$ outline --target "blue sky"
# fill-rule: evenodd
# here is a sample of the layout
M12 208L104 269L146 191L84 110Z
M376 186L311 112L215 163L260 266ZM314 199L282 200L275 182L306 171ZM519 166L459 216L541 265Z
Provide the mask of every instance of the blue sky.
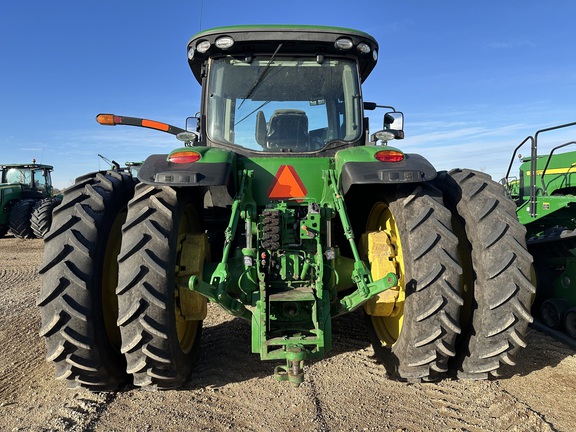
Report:
M34 159L54 166L53 181L58 188L69 186L78 175L108 167L97 155L123 162L141 160L152 153L165 153L180 144L171 136L154 131L128 127L102 127L95 122L95 116L102 112L155 119L183 127L186 117L198 112L200 90L186 62L186 42L198 31L217 26L241 24L312 24L351 27L372 34L380 43L379 63L364 85L364 100L394 106L405 114L405 140L394 143L403 150L425 156L439 169L471 168L487 172L497 181L505 174L515 146L538 129L576 120L576 50L574 26L576 2L570 0L541 2L527 0L487 1L371 0L359 2L341 0L280 2L271 0L218 1L200 0L139 1L23 0L3 3L0 22L0 163L28 162ZM574 130L551 133L541 141L541 149L575 138ZM372 132L380 127L382 113L370 115Z

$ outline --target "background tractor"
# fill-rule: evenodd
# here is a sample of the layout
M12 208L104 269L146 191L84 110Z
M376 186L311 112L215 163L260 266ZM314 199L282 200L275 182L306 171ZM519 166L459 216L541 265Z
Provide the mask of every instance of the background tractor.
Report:
M576 151L567 151L576 141L570 141L555 147L547 154L538 156L538 138L543 133L574 126L576 122L540 130L528 137L515 149L504 183L509 194L517 203L517 212L519 221L526 226L528 249L534 257L534 264L537 280L537 292L533 306L533 313L548 329L563 331L569 338L564 340L576 347ZM518 179L511 180L509 176L513 162L519 149L530 142L531 156L522 158Z
M0 238L10 231L15 237L26 238L42 237L50 229L52 210L59 202L60 198L53 195L53 190L50 173L53 169L51 165L36 164L34 160L31 164L0 164Z
M54 226L46 238L39 301L48 360L54 363L57 377L66 380L70 387L82 386L95 390L112 389L131 376L135 385L150 389L169 389L183 385L200 353L200 339L208 301L251 324L251 348L262 360L276 361L275 378L298 384L304 380L304 362L322 359L332 347L332 319L357 310L366 315L377 351L393 355L387 369L398 379L421 382L440 379L453 369L462 378L483 379L497 374L503 364L513 364L531 318L529 308L534 289L530 281L531 256L526 249L524 227L517 221L514 203L506 197L501 186L482 173L463 168L439 173L424 157L386 145L404 137L402 112L364 100L361 85L375 67L379 51L377 42L367 33L343 28L304 26L241 26L206 30L194 36L187 45L188 63L202 90L200 114L187 120L185 129L152 120L108 114L97 115L99 124L147 127L175 135L183 143L168 153L150 155L139 168L137 184L128 174L111 170L81 177L65 192L62 204L54 212ZM385 107L382 129L370 135L366 111Z

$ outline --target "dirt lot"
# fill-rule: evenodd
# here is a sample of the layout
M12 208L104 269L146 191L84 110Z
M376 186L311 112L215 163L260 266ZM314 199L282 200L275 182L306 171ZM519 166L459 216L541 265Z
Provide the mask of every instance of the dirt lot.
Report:
M66 389L65 383L55 380L52 366L44 360L45 346L38 334L40 324L39 311L35 304L40 282L36 270L42 258L43 241L0 238L0 431L163 431L202 430L279 431L298 430L337 431L400 431L481 431L572 431L576 422L576 351L531 327L528 334L528 348L521 353L516 369L505 371L501 379L492 381L467 381L447 380L432 384L409 384L392 381L375 358L361 313L348 315L334 321L334 348L327 359L309 365L305 368L306 380L299 388L275 381L272 375L274 364L260 361L256 355L250 353L250 326L212 307L205 323L202 357L187 386L180 391L148 392L128 386L119 392L98 394Z

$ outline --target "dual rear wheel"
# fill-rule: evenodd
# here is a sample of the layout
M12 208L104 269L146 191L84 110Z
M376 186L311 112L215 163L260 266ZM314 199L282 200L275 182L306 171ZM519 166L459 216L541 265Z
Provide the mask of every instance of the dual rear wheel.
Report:
M126 174L110 171L81 178L65 192L62 204L54 210L54 226L45 238L44 260L40 268L42 287L37 303L41 310L42 323L40 333L45 338L48 360L55 364L57 378L65 380L70 388L84 387L97 391L114 390L132 374L135 384L149 388L171 388L180 386L188 375L198 354L202 320L205 314L206 302L191 295L184 284L190 275L198 273L202 267L207 249L204 235L199 235L200 225L192 204L170 188L161 189L135 183L132 177ZM196 255L196 268L186 267L191 255Z
M52 213L54 208L60 203L60 199L55 197L40 199L32 199L28 198L17 201L10 210L9 220L8 225L0 228L0 237L3 237L8 231L17 238L26 239L39 238L43 238L50 228L52 220Z
M514 204L505 197L502 188L485 174L470 170L454 170L440 173L432 185L420 185L415 188L399 188L394 195L383 196L374 205L367 219L366 234L382 231L388 236L395 252L393 257L385 256L378 260L392 260L400 277L396 299L384 298L374 300L381 303L392 302L394 307L375 307L369 303L365 306L378 339L377 344L390 348L395 358L395 374L403 379L421 381L432 380L448 370L448 361L461 378L482 379L497 375L502 364L515 364L514 356L518 349L525 346L524 335L531 317L528 311L535 291L530 279L532 258L526 248L524 227L517 222ZM378 263L370 262L374 278L380 277L377 270Z

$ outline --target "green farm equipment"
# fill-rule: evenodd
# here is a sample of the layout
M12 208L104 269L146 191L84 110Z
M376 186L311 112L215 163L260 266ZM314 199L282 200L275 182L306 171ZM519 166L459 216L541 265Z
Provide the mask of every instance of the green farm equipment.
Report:
M133 177L137 179L138 175L138 172L143 163L144 162L137 162L129 161L125 163L126 168L130 173Z
M97 154L100 158L110 165L110 169L116 171L124 171L130 173L133 178L137 179L138 171L141 166L143 162L136 162L130 161L126 162L124 166L120 166L120 164L114 160L110 160L100 154Z
M527 246L533 256L537 283L537 291L532 310L534 316L548 328L558 331L563 331L576 344L576 151L564 151L575 144L575 140L556 146L546 155L538 155L538 137L545 132L555 131L576 125L576 122L539 130L532 136L527 137L515 150L507 174L507 179L518 150L524 145L530 143L531 156L522 158L519 179L504 181L509 195L516 200L518 219L527 229Z
M58 198L54 196L50 173L53 169L51 165L38 164L34 162L27 164L0 164L0 238L9 232L19 238L27 238L42 237L49 229L51 222L51 212L54 206L58 204Z
M185 129L148 119L105 114L97 115L99 124L147 127L175 135L183 144L168 153L150 155L139 168L137 185L127 173L112 171L84 176L65 192L63 202L54 212L54 227L46 238L39 299L47 356L70 387L82 386L95 390L112 389L131 376L135 385L151 389L168 389L183 385L199 355L202 324L212 302L231 315L251 323L251 350L265 360L276 361L275 378L298 384L304 380L305 361L320 361L332 347L332 319L357 310L367 316L376 351L396 359L385 366L398 379L421 382L440 379L451 370L463 378L484 379L497 374L502 364L513 364L516 351L525 345L524 334L531 319L529 308L534 289L529 278L532 258L526 249L524 228L516 219L514 202L506 197L501 186L482 173L462 168L440 173L423 157L387 145L390 140L403 138L403 114L390 107L363 101L361 85L376 65L379 44L368 34L351 29L308 26L243 26L212 29L197 34L187 44L188 62L202 89L200 115L187 119ZM370 135L365 110L386 109L382 129Z

